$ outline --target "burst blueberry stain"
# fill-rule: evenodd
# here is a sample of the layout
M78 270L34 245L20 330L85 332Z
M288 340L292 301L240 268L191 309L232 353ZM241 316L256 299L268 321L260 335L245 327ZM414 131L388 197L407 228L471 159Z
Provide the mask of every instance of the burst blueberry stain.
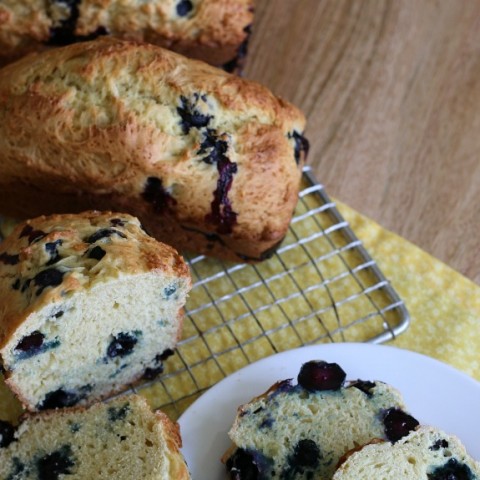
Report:
M57 480L60 475L68 475L72 473L72 469L75 465L73 453L70 445L63 445L61 448L42 457L37 460L38 480Z
M215 131L211 129L207 129L207 130L204 134L204 138L197 153L199 155L205 155L202 159L202 161L208 164L216 164L220 161L225 159L225 155L228 149L228 143L224 140L220 139L215 133Z
M177 291L177 285L176 287L175 283L164 288L163 293L165 298L168 299Z
M39 287L36 293L37 297L42 293L45 288L57 286L61 284L65 273L55 268L50 268L37 273L33 279L34 283Z
M11 423L1 420L0 421L0 448L5 448L9 446L14 440L15 428Z
M132 353L133 350L138 341L137 337L134 333L122 332L115 336L107 348L107 355L109 358L122 357L126 356Z
M24 478L28 478L29 472L24 463L22 463L18 457L13 457L12 460L13 465L9 475L7 476L5 480L19 480Z
M14 265L18 264L19 260L19 255L9 254L5 252L1 254L0 255L0 263L2 263L6 265Z
M346 376L346 374L340 366L335 363L330 363L323 361L310 361L302 365L297 379L299 384L304 388L310 391L338 390L343 386Z
M385 433L388 439L393 443L394 443L407 435L419 425L419 423L415 418L398 408L390 408L385 413L383 419Z
M307 139L301 134L294 130L292 134L288 133L288 138L293 138L294 142L294 156L297 166L303 158L307 157L309 150L309 143Z
M88 258L97 260L98 261L102 259L106 254L105 250L99 246L96 246L88 252Z
M354 382L353 382L350 386L358 389L364 393L369 397L372 397L373 394L372 389L376 386L376 382L368 381L358 380Z
M177 109L177 112L181 119L180 125L184 134L188 134L192 128L200 129L208 126L213 117L210 115L201 113L201 111L197 109L199 99L205 101L206 97L197 93L193 95L193 102L184 96L180 96L180 105Z
M144 190L141 197L149 203L153 205L154 211L158 213L161 213L175 205L176 205L176 201L167 191L163 186L163 183L161 179L156 177L148 177L144 187Z
M474 480L476 478L471 470L467 464L461 463L454 458L450 458L444 465L436 467L431 473L427 473L428 480Z
M177 15L183 17L188 15L193 9L193 5L191 1L189 0L180 0L177 4L176 9Z
M90 243L91 244L96 242L101 239L106 238L108 238L114 235L124 239L128 238L125 234L120 231L116 229L110 228L103 228L105 229L100 229L91 235L86 239L85 240L86 243Z
M43 410L70 407L75 405L86 397L87 392L91 390L92 388L89 384L80 388L78 392L71 391L65 390L61 388L46 394L44 400L37 407L38 410Z
M107 413L108 418L110 422L114 422L122 420L124 420L130 410L130 407L128 403L127 403L121 407L112 407L108 408Z

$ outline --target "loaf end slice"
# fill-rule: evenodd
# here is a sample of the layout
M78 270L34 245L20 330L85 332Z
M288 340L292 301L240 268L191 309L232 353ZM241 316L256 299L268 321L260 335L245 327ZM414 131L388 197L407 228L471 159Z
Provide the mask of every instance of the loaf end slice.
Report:
M63 478L82 479L125 479L168 480L172 479L185 480L190 478L185 462L180 452L181 440L178 427L162 412L154 413L142 397L133 395L116 398L113 402L97 404L87 409L79 407L28 415L17 428L11 427L9 438L0 443L0 479L24 478L53 479Z
M480 464L469 456L459 439L440 430L429 426L421 426L402 439L395 443L387 442L378 442L366 445L349 455L334 474L333 480L369 480L379 478L387 480L480 480Z
M90 211L74 215L57 215L37 218L18 225L0 247L0 353L7 383L18 396L26 408L31 411L90 403L124 389L129 384L143 378L152 378L162 371L162 362L171 354L181 334L183 308L191 283L188 267L174 249L153 239L145 233L137 219L126 214Z

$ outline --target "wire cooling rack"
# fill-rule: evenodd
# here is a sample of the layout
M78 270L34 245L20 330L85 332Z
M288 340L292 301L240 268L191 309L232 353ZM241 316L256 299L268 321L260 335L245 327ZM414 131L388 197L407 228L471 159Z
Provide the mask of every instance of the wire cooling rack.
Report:
M287 237L272 258L256 265L231 264L203 256L186 256L194 282L186 308L183 337L178 345L176 354L165 362L165 372L159 379L130 389L146 396L154 408L160 408L175 419L203 392L223 378L249 363L278 352L308 344L348 341L356 341L380 343L391 339L405 331L409 324L409 315L404 304L320 184L315 180L310 167L305 167L299 201Z

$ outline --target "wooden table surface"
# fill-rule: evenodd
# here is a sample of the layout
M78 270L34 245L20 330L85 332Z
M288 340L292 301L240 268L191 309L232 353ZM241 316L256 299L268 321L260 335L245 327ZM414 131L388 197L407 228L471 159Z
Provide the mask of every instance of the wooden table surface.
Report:
M480 2L475 0L389 0L257 0L256 19L244 77L256 80L268 86L276 93L302 108L308 118L307 135L311 144L309 162L329 194L414 243L476 282L480 283Z

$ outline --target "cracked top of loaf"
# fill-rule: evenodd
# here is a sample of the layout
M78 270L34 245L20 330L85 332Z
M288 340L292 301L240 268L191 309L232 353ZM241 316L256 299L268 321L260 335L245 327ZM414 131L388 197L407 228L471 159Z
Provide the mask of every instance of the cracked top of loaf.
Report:
M121 213L89 211L81 214L44 216L19 224L14 230L0 245L0 346L4 344L10 335L31 313L59 300L78 290L88 290L98 284L126 275L131 276L158 270L168 277L189 277L188 268L179 254L172 248L155 240L144 232L140 223L135 217Z

